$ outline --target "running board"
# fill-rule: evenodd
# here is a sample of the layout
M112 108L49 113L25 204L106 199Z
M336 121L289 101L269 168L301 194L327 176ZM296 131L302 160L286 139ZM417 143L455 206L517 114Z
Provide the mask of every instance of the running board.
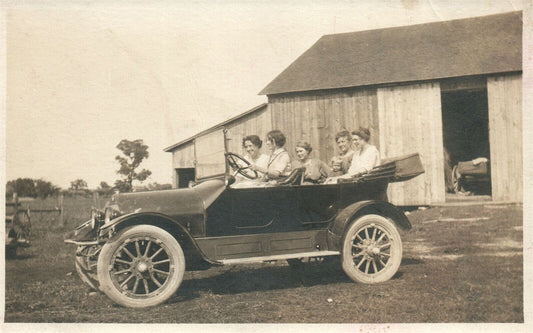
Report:
M256 257L243 258L233 259L226 259L217 261L225 265L234 264L240 264L257 263L266 261L270 261L291 259L309 257L320 257L327 256L340 255L340 251L315 251L311 252L295 253L290 254L276 255Z

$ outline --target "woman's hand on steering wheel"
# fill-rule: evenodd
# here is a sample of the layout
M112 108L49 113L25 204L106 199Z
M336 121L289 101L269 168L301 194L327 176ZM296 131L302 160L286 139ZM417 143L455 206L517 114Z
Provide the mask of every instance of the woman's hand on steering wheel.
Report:
M235 170L235 172L240 174L245 177L251 179L255 179L259 178L258 172L254 169L255 165L252 164L240 155L233 153L229 152L225 154L227 162L231 168ZM252 174L243 170L250 169L252 172ZM244 167L239 161L245 164ZM254 167L250 167L253 165Z

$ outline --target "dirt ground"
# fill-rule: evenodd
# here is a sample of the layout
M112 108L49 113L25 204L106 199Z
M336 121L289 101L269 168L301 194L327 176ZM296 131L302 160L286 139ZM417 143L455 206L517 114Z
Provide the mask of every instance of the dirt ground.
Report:
M524 319L523 294L523 210L521 205L487 205L437 207L409 212L408 216L414 226L411 231L402 233L404 251L402 265L394 278L379 285L354 284L344 273L338 264L309 266L299 270L292 269L283 261L261 264L228 266L193 272L186 272L184 280L176 295L162 306L146 309L130 309L117 306L103 294L89 290L79 279L74 268L74 246L63 243L63 234L81 221L74 218L62 226L35 221L31 247L20 251L16 259L6 261L5 322L89 323L522 323Z

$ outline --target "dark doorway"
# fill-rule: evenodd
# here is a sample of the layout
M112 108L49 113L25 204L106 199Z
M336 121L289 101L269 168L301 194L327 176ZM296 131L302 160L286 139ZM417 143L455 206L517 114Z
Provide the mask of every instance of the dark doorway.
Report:
M195 168L180 168L176 169L176 173L177 183L178 188L185 188L189 187L189 183L195 181Z
M445 173L447 192L465 195L490 195L490 162L489 125L487 92L485 88L478 90L462 90L445 92L441 94L443 130L443 137L445 160Z

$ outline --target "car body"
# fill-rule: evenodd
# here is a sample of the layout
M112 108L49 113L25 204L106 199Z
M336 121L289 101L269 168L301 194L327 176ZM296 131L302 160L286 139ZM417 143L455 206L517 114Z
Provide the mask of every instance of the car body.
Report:
M490 170L490 161L486 158L481 157L468 161L460 161L452 168L452 177L453 191L456 193L472 193L470 192L481 193L490 192L491 175Z
M421 171L399 177L397 162L391 162L395 169L381 167L359 178L337 184L301 185L301 181L266 183L259 187L239 188L232 187L235 178L230 174L206 180L190 188L114 195L103 211L94 211L92 217L73 232L65 242L77 245L76 268L82 280L92 288L100 290L117 303L129 307L143 307L156 305L165 301L177 291L185 270L205 269L211 266L265 261L340 256L344 270L355 282L376 283L390 279L396 272L401 261L402 249L400 235L397 229L409 230L412 226L402 211L386 201L386 189L390 181L400 181L414 177ZM419 155L415 155L416 163L420 164ZM298 176L289 176L289 180Z

